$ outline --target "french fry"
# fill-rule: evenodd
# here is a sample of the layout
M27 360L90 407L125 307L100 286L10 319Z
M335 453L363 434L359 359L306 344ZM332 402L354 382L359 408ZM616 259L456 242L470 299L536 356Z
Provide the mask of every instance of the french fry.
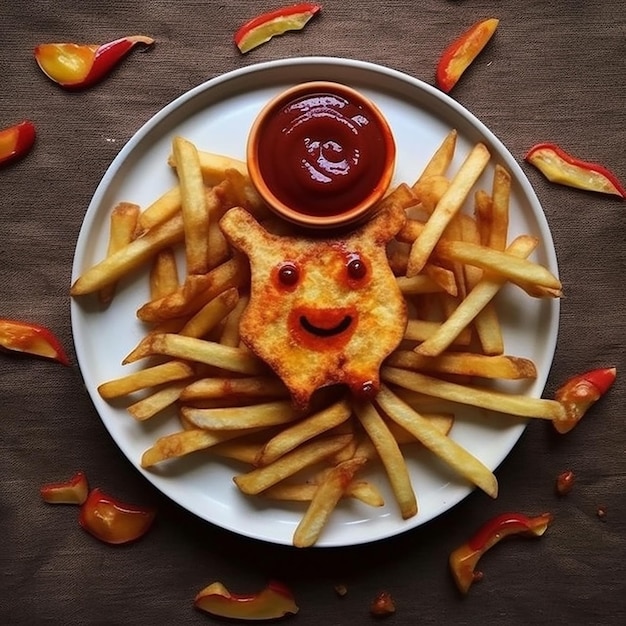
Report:
M178 289L179 285L179 278L176 257L172 248L167 248L160 251L154 258L149 277L150 293L151 300L156 300L166 296Z
M440 145L431 157L429 161L422 171L421 175L412 187L414 192L419 193L419 186L421 182L433 176L442 176L446 173L454 157L458 133L456 129L452 129L446 136Z
M443 292L442 286L432 278L425 274L420 274L411 277L403 276L396 277L397 284L404 295L409 295Z
M261 468L256 468L245 474L241 474L234 477L234 481L241 491L246 494L253 495L257 494L304 469L310 467L327 458L349 444L354 437L349 434L345 435L320 437L311 442L305 444L278 459L274 462Z
M319 485L307 510L297 527L293 537L293 546L298 547L308 547L314 544L320 535L331 514L358 470L365 464L366 460L356 458L345 461L333 468L328 474L324 481Z
M437 253L440 258L457 261L473 265L494 274L500 275L515 283L528 283L554 290L560 290L562 286L560 281L550 271L540 264L499 251L488 247L460 241L440 241L437 247Z
M238 347L241 343L241 339L239 329L239 325L241 317L249 301L249 295L240 295L236 305L226 318L222 330L220 341L223 345Z
M149 302L139 308L137 315L143 322L160 322L170 319L196 313L201 307L213 298L230 288L242 286L249 277L249 269L241 257L234 257L205 274L188 276L182 285L174 292L158 300Z
M403 519L407 519L416 515L418 510L417 499L414 492L408 470L403 456L396 440L373 404L367 403L355 403L355 411L359 420L375 447L386 471Z
M293 425L283 430L270 439L261 450L256 465L263 466L273 462L285 454L292 451L300 445L333 428L345 422L351 415L350 404L345 398L317 412L303 418Z
M209 270L208 255L209 210L207 210L206 193L198 153L194 144L178 135L173 141L173 152L176 164L176 169L180 184L181 205L185 236L185 254L188 274L204 274Z
M506 280L503 276L485 275L441 326L437 332L426 340L415 349L417 353L432 356L437 356L450 346L459 333L471 323L477 315L496 295ZM521 236L514 240L507 249L508 255L525 258L531 254L537 244L536 238Z
M169 384L150 395L132 404L127 407L128 412L138 421L144 421L150 418L174 404L180 397L183 390L188 384L186 380Z
M566 411L562 404L553 400L532 398L528 396L511 394L500 391L453 383L416 372L390 367L384 367L381 372L381 377L386 381L422 393L427 393L433 396L454 402L465 404L520 417L553 420L560 420L565 419Z
M474 215L479 235L479 243L483 245L489 245L493 218L492 205L492 198L484 189L478 189L474 195Z
M157 365L133 372L125 376L103 383L98 387L98 391L102 398L107 400L127 395L134 392L162 384L184 379L191 377L195 373L192 365L181 361L170 361L165 363Z
M498 488L497 480L491 471L478 459L450 438L444 435L407 404L405 403L387 387L383 385L375 400L391 419L410 432L427 448L444 461L463 477L477 486L493 498L497 498ZM388 371L392 368L384 368L384 371Z
M107 256L110 256L127 245L134 239L137 227L137 223L140 210L139 205L127 202L121 202L112 209L110 217L110 229ZM115 285L111 284L99 291L99 295L100 301L104 304L108 304L113 299L115 291Z
M423 342L435 334L440 328L442 324L438 322L414 319L409 319L406 327L404 339ZM471 333L469 329L465 328L453 339L453 344L461 346L466 346L470 344L471 340Z
M137 269L151 259L161 250L181 242L184 237L182 215L175 215L174 217L157 226L90 268L77 279L72 286L70 292L71 296L79 296L95 292L114 283L124 276Z
M310 502L313 498L318 488L318 484L310 482L305 483L280 483L264 491L261 495L267 499L301 502ZM380 507L384 505L384 500L378 489L370 482L362 480L357 480L353 479L346 487L342 495L344 497L350 497L359 500L365 504L375 507Z
M181 395L181 401L190 401L206 399L230 398L245 399L266 398L270 397L277 398L284 398L289 396L289 392L281 380L274 376L252 376L254 377L230 378L202 378L195 381L186 386Z
M248 176L247 166L243 161L235 159L229 156L222 155L200 150L198 150L198 157L205 184L208 186L216 185L225 179L227 170L232 169L236 170L246 177ZM170 166L176 168L177 164L175 154L171 154L168 160Z
M500 355L493 356L471 353L451 352L432 357L421 355L409 350L397 350L387 358L386 364L393 367L398 367L417 371L482 377L493 379L503 379L514 380L535 378L537 374L536 367L531 360L520 357Z
M266 428L270 426L289 424L302 415L289 400L279 400L247 406L241 406L203 409L185 406L180 409L183 417L198 428L215 431L220 430L234 430L254 428Z
M448 269L432 263L427 263L424 267L424 273L428 276L447 293L453 296L459 295L458 282L454 272Z
M499 164L495 166L492 190L492 201L491 206L492 216L491 227L489 236L488 245L495 250L501 251L505 251L508 241L509 211L509 206L511 183L511 177L507 170Z
M244 349L222 345L218 343L192 337L188 337L171 333L162 333L164 334L149 335L146 342L147 352L151 355L165 355L176 358L205 364L236 373L255 375L265 373L267 368L260 359Z
M416 276L420 272L453 216L458 213L471 189L481 175L489 160L490 156L485 145L478 143L472 150L451 181L450 186L437 205L427 221L423 231L418 239L412 245L407 272L408 277Z
M211 432L200 429L189 429L161 437L148 449L143 454L141 460L141 467L147 468L169 459L182 457L199 450L205 450L220 443L233 439L249 432L240 430L236 431L227 431Z
M179 186L174 186L162 195L145 209L139 216L137 225L138 233L142 234L151 229L171 219L181 212L181 195Z
M200 309L183 327L179 332L180 335L199 338L203 338L219 324L235 307L239 298L237 289L230 288L216 296Z

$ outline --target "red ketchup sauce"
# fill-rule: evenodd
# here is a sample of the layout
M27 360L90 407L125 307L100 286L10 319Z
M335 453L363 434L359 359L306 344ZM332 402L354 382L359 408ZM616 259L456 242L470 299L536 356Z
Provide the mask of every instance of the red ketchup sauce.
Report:
M351 90L338 87L337 91L317 90L297 96L290 100L277 103L259 130L257 154L259 171L270 192L281 202L293 210L307 215L318 216L339 215L355 208L368 199L385 177L390 150L395 152L393 138L381 115L356 97Z

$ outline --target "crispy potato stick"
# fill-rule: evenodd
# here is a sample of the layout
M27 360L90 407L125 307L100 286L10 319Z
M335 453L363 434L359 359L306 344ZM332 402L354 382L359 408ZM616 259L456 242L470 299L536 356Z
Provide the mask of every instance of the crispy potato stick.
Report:
M493 218L492 205L492 198L485 190L479 189L474 193L474 215L480 239L478 243L485 245L489 245Z
M223 181L227 170L234 169L238 171L247 178L248 173L245 162L226 156L199 150L198 156L205 184L208 186L216 185ZM171 154L168 160L168 164L174 168L177 166L175 154Z
M451 181L449 188L443 196L430 216L421 235L412 245L407 273L409 277L418 275L452 218L461 208L472 187L481 175L489 160L490 156L485 145L478 143L472 150Z
M391 419L413 434L422 444L462 476L480 488L493 498L497 498L498 488L497 481L493 473L479 460L449 437L444 435L407 404L405 403L387 387L384 384L376 397L376 401ZM393 368L385 368L386 372Z
M502 276L513 282L529 283L555 290L561 290L561 283L551 272L541 265L523 258L514 257L506 252L492 249L488 247L460 241L440 241L437 247L437 254L440 258L467 263Z
M509 212L509 206L511 183L511 177L507 170L500 165L496 165L494 173L492 192L492 219L488 246L499 251L505 251L508 240Z
M116 379L103 383L98 387L98 391L102 398L109 399L124 396L139 390L170 382L188 378L194 375L194 369L190 364L179 361L172 361L146 368Z
M241 343L241 339L239 329L239 325L241 317L249 301L249 296L240 294L238 302L226 318L222 330L220 341L223 345L238 347Z
M231 255L231 251L228 243L219 225L219 221L227 209L230 208L228 203L224 202L222 198L223 194L218 192L218 188L214 187L206 190L206 202L209 215L209 225L207 237L208 257L208 268L213 269L227 260Z
M489 274L484 276L481 280L440 327L438 331L415 349L417 353L432 356L437 356L450 346L459 333L471 323L479 312L490 302L504 284L506 279L502 276L496 276ZM507 254L521 258L529 256L537 245L537 240L527 236L521 236L514 240L507 249Z
M463 263L454 259L448 261L448 265L450 266L456 281L457 289L457 293L452 295L457 295L461 298L464 298L467 292L467 288L465 282L465 273ZM442 235L443 240L449 239L457 241L462 239L462 220L457 212L450 220ZM441 260L441 257L437 256L438 260ZM428 265L427 263L424 267Z
M417 514L418 508L417 501L406 464L398 444L375 406L369 402L363 403L356 402L354 408L358 418L377 451L388 477L403 519L407 519Z
M351 416L351 408L348 399L343 399L317 412L303 418L293 425L283 430L270 439L261 450L256 465L261 466L268 465L305 442L345 422Z
M203 338L212 330L233 310L237 303L238 299L238 291L234 288L230 288L220 294L211 300L198 311L185 325L181 330L179 334L192 337Z
M381 375L386 381L416 391L454 402L465 404L503 413L522 417L555 420L565 419L566 411L562 404L554 400L540 399L466 385L460 385L415 372L389 367L383 367Z
M425 273L410 277L402 276L396 277L397 284L404 295L411 295L429 293L435 293L443 291L442 286Z
M137 232L141 234L172 218L181 211L181 198L180 187L177 185L167 191L151 204L139 215L137 227Z
M225 180L229 183L230 201L230 206L240 206L250 212L258 219L263 219L269 216L269 212L266 206L248 177L235 168L230 168L225 171Z
M420 202L419 207L428 214L432 214L435 208L443 196L449 188L450 182L444 175L432 175L420 181L416 189L416 194Z
M160 354L195 362L203 363L229 371L253 375L265 373L267 369L262 361L245 349L227 346L206 340L169 333L149 335L147 344L150 355Z
M408 340L420 341L422 342L432 336L438 331L442 324L438 322L423 320L409 319L407 325L404 338ZM452 342L456 345L468 346L471 341L471 333L469 328L464 328Z
M112 255L107 257L89 269L75 281L70 290L72 296L89 294L115 282L154 257L159 251L182 241L184 237L182 215L176 215L133 241Z
M344 435L320 437L283 456L275 462L261 468L257 468L245 474L241 474L234 477L234 481L242 492L251 495L259 494L266 489L295 474L302 469L307 468L329 457L350 443L354 439L351 434Z
M421 235L425 227L425 223L416 219L408 218L403 226L396 236L396 239L401 242L411 244Z
M225 431L213 432L197 429L188 429L158 438L154 445L144 452L141 459L141 467L147 468L165 460L182 457L192 452L209 448L223 442L243 435L251 431Z
M179 278L176 257L172 248L167 248L159 252L154 258L149 277L150 291L150 296L152 300L156 300L166 296L173 292L179 288Z
M318 487L312 500L305 514L298 525L293 537L293 546L298 547L308 547L314 544L319 537L331 514L358 470L366 463L365 459L353 458L340 464L330 470L324 480Z
M253 466L263 444L262 443L240 440L244 438L237 439L223 442L211 448L212 453L223 458L227 458L239 461Z
M137 227L138 218L140 211L140 207L136 204L125 202L121 202L112 209L110 217L110 229L107 256L110 256L127 245L134 239ZM107 304L113 299L115 291L115 285L111 284L100 290L99 295L100 300L103 304Z
M489 355L500 355L504 353L504 342L500 323L497 311L493 302L489 302L477 315L474 320L474 325L483 353ZM462 221L462 240L470 243L481 244L480 235L476 221L468 217ZM463 264L468 293L479 282L483 274L483 270L469 264ZM490 236L488 230L486 238Z
M149 302L140 307L137 313L138 318L146 322L160 322L170 319L196 313L208 301L230 288L239 287L249 279L249 268L242 258L238 256L227 261L205 274L188 276L183 284L174 292L158 300Z
M138 421L144 421L152 417L175 403L179 398L184 388L189 384L184 380L169 384L156 392L134 403L127 407L128 412Z
M197 149L194 144L177 135L173 141L173 152L176 164L176 169L180 184L181 203L185 236L185 254L188 274L205 274L208 270L208 245L209 213L207 209L205 190Z
M405 183L400 183L391 190L380 202L377 207L378 211L384 210L395 205L399 206L405 209L416 205L419 201L410 186Z
M453 296L459 295L458 282L454 272L448 269L432 263L427 263L424 267L424 273L429 277L446 292Z
M310 502L313 498L318 488L318 484L314 483L280 483L264 491L261 495L269 499L302 502ZM379 507L384 506L384 500L378 489L371 483L367 481L353 479L347 486L342 497L351 497L359 500L365 504L375 507Z
M458 132L453 128L446 136L443 141L431 157L429 161L423 170L418 180L413 185L413 191L419 190L419 186L420 182L425 180L432 176L441 175L445 174L454 157Z
M256 376L254 377L230 378L203 378L190 383L181 394L181 400L188 401L207 399L213 399L236 398L240 399L269 398L281 398L288 397L289 392L280 379L274 376Z
M424 413L418 407L414 406L399 393L394 391L397 395L418 412L444 435L449 433L454 423L454 415L450 413ZM385 420L385 424L395 440L400 445L416 444L422 445L411 433L395 422L389 420ZM364 457L370 460L380 459L377 449L369 437L364 437L358 444L357 448L354 454L355 457Z
M232 430L274 426L290 423L301 416L300 412L294 408L290 400L279 400L255 405L204 409L185 406L181 408L181 413L184 418L197 427L209 430Z
M452 352L433 357L421 355L409 350L397 350L387 358L385 363L390 366L403 368L417 371L476 376L493 379L507 379L511 380L536 378L537 373L535 365L531 360L520 357L499 355L493 356L472 353Z

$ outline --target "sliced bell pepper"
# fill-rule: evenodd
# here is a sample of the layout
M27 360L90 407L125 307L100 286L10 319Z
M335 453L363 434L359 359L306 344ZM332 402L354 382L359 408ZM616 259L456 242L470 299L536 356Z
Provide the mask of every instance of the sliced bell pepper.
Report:
M198 593L194 601L194 607L213 615L232 619L253 620L268 620L277 619L289 614L296 614L299 609L290 590L281 583L272 581L263 590L254 594L243 595L229 592L223 584L219 582L212 583Z
M27 353L38 356L55 360L64 365L69 365L69 360L62 345L55 335L46 327L28 322L0 319L0 347L10 351Z
M34 144L36 136L36 132L34 124L27 119L17 124L0 130L0 167L1 167L26 155L30 150Z
M555 488L557 495L563 496L569 493L572 489L576 480L576 477L573 471L569 470L565 470L558 475L556 481Z
M288 31L301 30L315 14L321 11L322 7L318 4L308 3L300 3L270 11L253 18L241 26L234 35L234 41L241 53L245 53L268 41L274 36L283 34Z
M497 18L489 18L476 23L448 46L444 51L441 56L436 69L436 83L439 88L446 93L450 92L465 71L483 49L494 34L499 22Z
M525 156L525 160L536 167L549 181L560 184L580 189L615 195L626 199L626 191L614 174L605 167L596 163L584 161L569 154L558 146L552 143L541 143L532 147Z
M85 473L78 471L72 478L67 481L44 484L40 489L40 493L43 500L48 503L55 504L75 504L82 505L86 500L88 496L88 483Z
M372 602L370 606L370 614L376 617L386 617L393 614L396 610L395 603L390 593L386 591L381 591Z
M555 394L555 399L566 407L568 419L553 421L553 425L557 432L564 434L572 430L592 405L607 392L616 379L617 371L615 367L598 369L574 376L564 383Z
M113 544L122 544L131 542L140 538L148 531L154 520L156 513L154 509L124 503L106 494L98 488L94 488L89 494L87 499L81 507L79 519L80 525L93 536L106 543Z
M138 44L149 46L155 42L153 38L141 35L123 37L111 42L100 45L93 45L70 43L47 43L36 46L34 54L39 67L50 79L63 87L75 89L89 87L104 78L121 60L133 48Z
M449 564L453 577L458 588L463 594L467 593L472 583L481 578L482 574L475 571L475 567L484 553L505 537L516 534L525 536L538 537L544 534L554 517L548 512L535 517L529 517L520 513L506 513L495 517L487 522L473 535L471 539L452 552L449 558Z

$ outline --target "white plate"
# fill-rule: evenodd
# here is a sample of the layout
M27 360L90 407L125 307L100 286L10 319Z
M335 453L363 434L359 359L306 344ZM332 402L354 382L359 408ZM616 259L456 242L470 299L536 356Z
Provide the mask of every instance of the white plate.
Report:
M234 71L201 84L169 104L142 127L115 158L98 187L88 209L78 238L73 269L73 279L105 255L110 210L119 200L134 202L145 207L176 182L167 162L173 136L184 135L203 149L244 159L247 132L258 111L275 94L293 84L311 80L332 80L353 86L372 98L389 120L398 145L396 180L413 182L431 154L452 127L459 131L456 166L476 141L485 141L494 158L478 185L490 190L493 163L502 163L513 175L510 234L533 233L543 241L533 257L557 274L557 264L550 231L536 195L514 158L487 128L459 104L427 84L399 72L376 65L351 60L320 57L274 61ZM108 431L126 456L155 486L181 506L208 521L242 535L288 545L304 508L298 505L277 504L239 494L231 478L241 469L235 464L212 460L201 453L168 463L150 472L139 468L140 455L160 436L175 429L175 420L155 417L148 423L136 423L120 405L108 404L99 397L96 388L102 382L129 373L120 361L144 334L135 312L148 298L146 271L126 279L109 309L102 311L91 297L71 301L73 332L79 364L90 396ZM342 502L319 540L317 546L342 546L375 541L419 526L450 508L473 490L425 451L415 451L408 460L419 503L419 514L410 520L402 521L382 471L372 468L369 475L382 489L387 505L376 509L354 502ZM538 369L538 379L515 389L539 398L543 390L553 358L558 328L559 306L557 300L537 301L510 287L500 294L507 352L533 359ZM464 410L458 414L451 436L491 468L497 468L523 432L525 421Z

